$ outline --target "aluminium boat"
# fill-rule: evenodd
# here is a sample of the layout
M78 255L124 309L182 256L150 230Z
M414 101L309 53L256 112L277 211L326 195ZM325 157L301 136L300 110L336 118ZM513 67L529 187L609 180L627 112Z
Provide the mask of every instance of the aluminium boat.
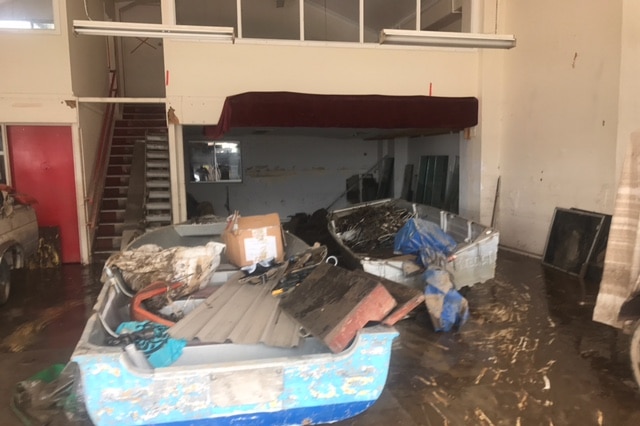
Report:
M140 353L109 345L110 332L129 319L131 299L112 279L104 284L91 315L71 358L77 369L77 386L91 421L96 425L137 425L160 424L191 425L200 424L305 425L330 423L352 417L364 411L378 399L385 385L389 366L392 342L399 333L392 327L377 325L361 329L350 345L342 352L334 353L318 338L311 336L301 337L293 347L277 347L259 343L247 344L194 341L188 342L178 360L167 367L153 368L139 358ZM176 246L198 246L219 238L225 224L175 224L149 232L133 242L129 249L152 243L165 248ZM221 262L208 286L222 286L238 270L227 262L223 253ZM286 257L306 249L306 244L291 234L285 233ZM203 303L192 299L189 303Z
M456 214L430 206L411 202L400 199L384 199L375 201L356 204L347 208L336 210L329 213L328 222L329 233L339 246L342 253L342 263L353 269L360 268L369 273L414 287L424 287L424 280L407 256L400 256L393 252L394 237L398 230L409 218L416 217L433 223L455 240L455 248L444 265L438 265L450 273L452 282L456 289L472 286L494 278L499 239L499 232L495 229L464 218ZM370 245L360 244L363 239L376 240L376 248ZM376 211L383 212L380 216ZM383 219L375 220L378 216Z

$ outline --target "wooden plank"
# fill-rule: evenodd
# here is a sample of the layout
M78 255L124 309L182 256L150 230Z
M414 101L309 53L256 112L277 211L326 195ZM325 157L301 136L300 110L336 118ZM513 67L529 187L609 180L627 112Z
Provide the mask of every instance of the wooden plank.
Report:
M382 321L396 305L396 301L380 282L379 278L368 274L367 275L322 263L298 286L282 298L280 305L283 311L299 322L308 332L324 341L334 353L340 352L347 347L361 328L371 321Z

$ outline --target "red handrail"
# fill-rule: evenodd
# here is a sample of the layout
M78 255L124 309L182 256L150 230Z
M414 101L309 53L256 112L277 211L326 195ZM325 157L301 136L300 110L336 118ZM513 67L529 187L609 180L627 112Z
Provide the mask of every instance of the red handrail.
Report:
M98 151L95 159L92 177L90 181L89 193L87 199L87 203L89 207L89 219L88 224L90 235L90 241L93 241L98 222L101 203L105 184L105 180L111 145L116 103L108 103L106 108L101 130ZM117 82L115 70L109 70L110 81L108 97L115 97L117 94Z

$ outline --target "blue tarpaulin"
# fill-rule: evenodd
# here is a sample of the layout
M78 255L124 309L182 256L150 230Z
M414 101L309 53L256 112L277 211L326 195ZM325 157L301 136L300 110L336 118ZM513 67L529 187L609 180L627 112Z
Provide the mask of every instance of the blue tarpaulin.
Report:
M424 219L416 218L412 218L399 230L394 239L394 252L401 254L417 254L423 266L428 266L431 264L437 264L453 253L457 245L454 239L446 233L437 225Z
M436 331L450 331L455 327L459 328L469 319L468 303L466 299L454 288L448 272L440 269L428 269L424 274L424 278L426 283L425 290L425 302L433 324Z

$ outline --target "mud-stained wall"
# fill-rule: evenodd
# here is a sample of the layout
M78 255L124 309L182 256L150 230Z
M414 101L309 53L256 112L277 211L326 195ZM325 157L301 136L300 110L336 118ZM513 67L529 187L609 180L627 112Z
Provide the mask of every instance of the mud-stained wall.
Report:
M216 215L225 216L229 212L226 206L228 193L229 207L231 211L238 209L244 214L262 214L277 211L282 219L299 212L310 213L322 208L338 209L349 205L345 196L347 178L353 175L368 172L379 182L379 162L382 155L394 156L394 175L393 196L399 196L402 187L405 164L413 164L415 175L418 171L420 155L447 155L451 157L451 167L453 167L453 159L459 152L460 134L445 135L397 140L393 143L386 141L369 141L358 139L338 139L302 136L247 136L236 139L241 142L243 183L187 183L187 192L200 202L207 201L212 202ZM414 191L417 179L413 178Z
M593 2L588 9L578 0L560 2L544 0L533 2L519 2L506 4L506 32L517 33L518 46L504 58L503 102L504 122L498 123L500 147L492 154L498 156L501 187L497 224L501 232L501 243L534 254L542 254L555 206L572 207L610 213L613 205L616 181L616 148L620 77L620 46L622 11L621 2Z
M238 210L245 215L277 212L282 219L299 212L312 213L318 209L325 208L338 199L332 208L340 208L346 205L345 197L341 197L346 188L346 179L353 174L363 173L375 166L378 161L378 143L374 141L366 141L355 139L331 139L307 137L262 135L237 138L241 141L243 178L243 183L187 183L187 190L198 202L211 201L217 215L224 216L229 212L225 206L228 193L228 204L231 211Z

